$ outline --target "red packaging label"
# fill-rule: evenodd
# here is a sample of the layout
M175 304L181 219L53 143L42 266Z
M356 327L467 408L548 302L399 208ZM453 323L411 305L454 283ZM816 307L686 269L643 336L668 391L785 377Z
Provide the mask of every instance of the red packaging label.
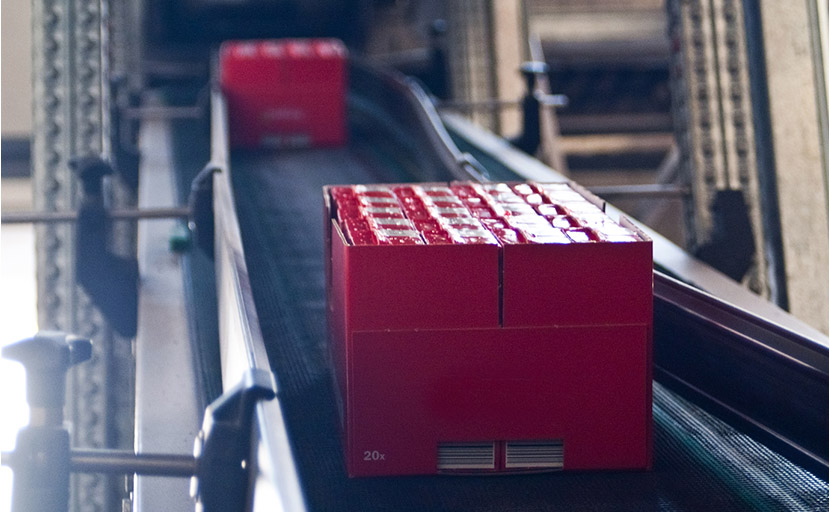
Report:
M378 245L424 245L424 241L420 237L406 236L391 236L387 237L379 238Z
M613 243L620 243L637 242L642 240L637 236L632 234L618 235L609 235L601 234L602 241Z
M471 208L478 207L488 207L488 202L484 199L480 197L476 196L471 196L469 197L462 197L462 201L466 206Z
M369 222L365 218L361 217L355 217L351 218L348 218L341 221L341 224L345 226L348 230L362 230L367 231L371 229Z
M504 210L506 216L521 216L525 215L532 216L538 216L532 206L522 202L523 203L517 203L507 204L503 205Z
M512 193L510 186L504 183L486 183L481 185L482 189L486 192L491 194L496 193Z
M331 187L330 190L331 196L336 199L346 199L355 198L355 194L354 190L350 187Z
M392 199L396 199L393 193L386 190L373 189L357 187L357 193L362 197L383 198Z
M510 227L507 222L500 218L483 218L479 220L482 224L492 231L492 230L497 229L505 229Z
M488 244L493 245L498 245L498 241L493 235L488 232L486 236L468 236L454 237L457 243L468 245Z
M362 218L363 214L359 207L348 204L343 206L337 205L336 212L337 210L337 217L342 223L345 219L358 218Z
M528 243L541 244L569 244L573 241L561 230L555 230L544 234L524 233L526 239Z
M442 222L446 227L456 230L464 230L487 231L483 226L474 219L470 218L471 219L447 219Z
M503 183L471 184L456 181L449 186L435 184L419 185L361 185L333 187L329 188L336 214L349 238L358 243L374 243L390 245L455 243L459 244L498 243L513 245L524 243L541 244L554 244L600 242L627 242L641 240L638 235L609 218L603 211L565 183L541 184L522 183L510 185ZM551 197L557 197L562 203L548 203ZM374 234L364 233L373 228Z
M594 242L601 240L597 235L592 229L588 228L578 228L576 229L569 229L565 231L565 232L570 239L577 243Z
M408 186L400 186L398 187L394 187L393 190L396 195L397 196L402 199L412 197L416 197L417 194L413 188Z
M417 220L413 221L416 229L422 233L439 232L446 232L443 228L436 220L432 219L426 220Z
M429 231L427 232L423 232L422 235L428 245L433 245L452 244L455 242L453 240L446 231Z
M581 201L568 201L560 203L572 214L580 216L586 215L604 215L601 209L592 203L583 200Z
M437 208L464 208L464 204L458 200L451 200L448 198L440 197L442 198L431 200L430 204Z
M550 219L550 222L554 227L562 229L568 229L574 227L578 227L580 224L576 219L569 215L558 215Z
M373 233L369 230L352 229L348 227L344 230L346 235L353 245L377 245L377 240Z
M403 218L370 217L369 222L373 228L378 229L412 230L416 229L413 224L409 219Z
M496 229L491 229L493 233L502 244L517 244L525 242L525 238L516 230L511 228L494 228Z
M488 218L497 218L497 216L491 208L487 207L470 207L469 209L472 215L477 218L481 219Z
M361 209L367 216L381 218L405 218L403 210L399 207L365 207Z
M474 198L478 197L478 193L475 188L471 185L465 185L453 184L450 188L454 195L458 197L463 199L468 198Z
M528 196L537 193L529 184L525 183L520 183L512 187L514 192L520 195L524 196Z
M405 212L408 218L414 221L419 220L429 220L433 219L433 218L429 211L424 208L417 209L410 209Z
M425 205L424 201L420 197L414 196L402 196L401 200L405 209L424 209Z
M536 211L541 215L545 217L553 217L561 215L564 215L568 213L566 209L560 205L552 204L541 204L536 206Z

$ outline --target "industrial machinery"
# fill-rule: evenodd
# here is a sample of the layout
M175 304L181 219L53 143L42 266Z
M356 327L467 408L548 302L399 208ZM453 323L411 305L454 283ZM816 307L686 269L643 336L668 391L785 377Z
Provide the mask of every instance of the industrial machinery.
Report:
M667 501L678 509L786 507L805 498L800 490L822 488L824 438L823 413L813 407L826 392L825 349L809 337L760 318L677 280L723 286L724 278L694 263L654 232L649 232L654 241L655 278L654 417L654 469L649 472L592 472L573 475L527 475L496 482L493 477L349 479L341 455L337 394L331 390L331 368L321 350L324 334L326 281L304 279L304 268L323 270L327 260L322 257L324 236L308 234L320 211L305 194L319 194L320 187L334 183L436 182L458 180L517 180L562 181L561 177L529 157L455 119L438 117L416 85L405 78L354 63L350 68L348 147L255 153L218 149L223 158L215 192L229 186L233 199L216 198L217 221L232 203L236 205L243 248L252 239L269 247L247 257L245 275L252 276L249 299L247 286L233 286L243 295L233 300L238 304L254 303L263 339L255 337L240 346L226 345L226 365L246 358L251 366L266 364L261 358L242 355L267 353L267 366L283 377L283 393L277 397L288 431L303 439L293 453L307 505L310 509L353 508L441 509L458 502L462 508L517 506L535 508L574 506L550 496L568 496L566 489L581 489L569 498L587 501L593 509L658 508ZM217 225L217 234L230 245L216 256L223 274L235 281L233 269L239 267L233 224ZM791 480L776 480L776 484L792 491L782 502L763 489L765 484L747 480L798 468L800 463L812 469ZM738 470L726 479L747 483L755 492L731 496L720 494L713 468ZM800 389L805 402L782 398L794 391L781 389L783 381ZM286 269L275 280L266 280L258 269ZM378 124L393 146L366 143L378 137ZM806 423L818 426L807 438L794 435ZM364 93L379 101L387 110L369 109ZM224 124L221 105L213 111L219 132ZM732 371L715 372L716 364L727 359ZM758 371L769 364L777 367L774 373ZM278 190L279 202L267 189ZM792 423L793 417L814 419ZM758 412L773 410L777 411L765 417ZM265 445L270 433L262 431ZM738 455L741 462L727 460Z
M206 406L253 375L274 376L275 397L251 406L250 451L232 470L245 487L236 504L253 510L815 510L827 507L828 338L696 259L636 220L621 220L622 213L519 148L455 115L440 111L419 81L361 55L359 41L315 25L302 34L253 21L245 34L249 11L221 2L158 2L149 5L209 21L197 33L153 36L189 41L148 69L139 85L101 80L107 48L72 43L73 51L98 52L92 74L69 95L101 93L78 108L113 100L93 128L89 111L71 115L78 132L67 135L59 116L44 116L38 147L59 152L36 157L36 177L53 195L50 206L58 210L40 236L49 240L44 298L43 317L53 317L60 328L96 341L93 360L71 369L70 390L80 398L69 416L96 419L75 429L61 456L107 442L134 453L117 466L87 463L94 471L128 473L129 493L98 492L107 479L78 479L69 485L76 500L130 506L133 511L192 508L186 478L149 478L135 467L142 454L181 455L189 450ZM123 218L175 217L139 223L138 286L118 290L128 299L137 292L137 312L115 319L120 308L100 307L106 287L51 292L67 273L95 277L89 261L69 263L55 254L75 236L67 221L106 234L94 252L134 268ZM476 197L504 224L456 224L436 218L410 219L413 229L397 229L393 216L347 220L348 209L382 208L383 198L404 205L413 196L429 215ZM116 172L88 189L77 215L73 196L64 202L55 163L90 154ZM506 223L508 207L491 199L509 191L546 226ZM176 239L171 252L160 222L184 230L183 217L195 244ZM277 2L290 20L315 2ZM127 408L110 394L135 397L134 443ZM194 474L194 457L181 458L178 476ZM350 49L334 40L308 41L299 36L343 36ZM101 390L101 373L111 382L135 382ZM121 5L112 12L113 20L129 19ZM262 33L286 40L245 41ZM555 198L570 195L575 211ZM412 274L422 263L434 273ZM436 272L451 259L453 272ZM55 311L70 307L68 322ZM389 349L404 340L408 350ZM539 130L537 119L522 128ZM536 235L550 243L528 243ZM551 296L565 293L572 303Z

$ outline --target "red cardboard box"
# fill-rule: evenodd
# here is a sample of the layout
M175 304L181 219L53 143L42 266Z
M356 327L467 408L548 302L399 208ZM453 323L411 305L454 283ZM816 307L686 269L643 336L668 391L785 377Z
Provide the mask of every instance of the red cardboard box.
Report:
M347 84L347 51L342 42L332 39L286 39L288 40L231 41L223 43L220 50L220 84L227 100L230 144L234 148L331 146L344 144L346 139L346 123L345 100Z
M652 266L651 241L629 224L613 221L574 188L556 191L539 184L450 184L331 187L325 188L327 282L330 349L341 411L349 476L605 469L649 469L652 440L651 395ZM383 228L370 220L380 196L384 215L415 215L403 243L392 245L381 243ZM551 220L561 213L572 215L579 227L556 228ZM482 221L473 211L482 207L490 212Z

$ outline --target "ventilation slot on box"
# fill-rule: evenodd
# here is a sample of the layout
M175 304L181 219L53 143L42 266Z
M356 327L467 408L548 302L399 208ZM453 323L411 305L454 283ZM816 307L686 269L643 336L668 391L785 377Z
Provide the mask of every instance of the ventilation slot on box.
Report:
M485 469L495 469L495 454L494 443L440 443L438 447L438 470L462 470Z
M505 469L560 469L563 467L564 455L563 440L552 440L550 441L521 441L507 442L505 445Z

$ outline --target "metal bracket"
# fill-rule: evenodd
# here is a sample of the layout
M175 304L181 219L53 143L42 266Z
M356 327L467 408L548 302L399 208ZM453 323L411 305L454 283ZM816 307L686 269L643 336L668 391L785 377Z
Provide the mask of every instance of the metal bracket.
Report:
M116 450L87 450L70 448L69 433L63 422L66 373L70 366L89 359L92 346L91 340L56 332L41 332L35 336L2 348L3 357L21 362L27 369L27 397L32 411L30 424L19 432L15 451L2 453L2 463L11 467L15 474L12 496L12 512L54 512L68 509L70 472L85 472L183 477L193 477L191 492L195 500L195 509L204 512L242 512L248 508L249 479L253 465L251 461L254 408L259 400L270 400L276 396L276 385L272 373L262 370L249 370L240 382L206 408L202 429L195 440L194 455L166 454L140 454Z
M520 69L526 83L526 91L522 103L523 122L522 131L519 135L509 140L510 143L526 153L532 155L536 153L541 143L541 128L540 97L536 92L536 86L537 76L548 72L549 66L543 62L525 62Z
M104 178L114 172L110 164L97 154L71 160L70 165L79 175L84 193L78 212L11 212L2 214L0 221L4 223L33 223L76 222L75 262L78 281L113 328L122 336L131 338L135 335L137 327L137 291L139 274L137 260L133 257L127 257L116 254L110 250L108 241L112 222L118 220L162 219L178 219L187 220L190 231L196 233L199 246L211 257L213 252L212 174L217 170L210 166L201 171L193 183L188 207L110 210L105 206L104 189Z
M703 261L724 273L736 281L740 282L751 268L756 251L755 241L749 208L742 190L717 190L714 195L711 208L712 220L712 229L709 240L694 249L694 254Z
M2 454L3 464L10 465L14 471L12 499L12 510L16 512L29 511L37 512L67 510L69 500L70 444L69 432L63 423L63 410L65 399L66 373L69 367L91 358L91 340L56 332L40 332L36 336L2 348L2 357L20 362L26 367L27 383L27 400L30 406L30 424L18 432L15 452Z
M199 471L191 483L191 496L195 498L197 509L205 512L243 510L248 501L249 477L253 465L251 461L252 450L251 437L255 405L261 400L270 400L276 396L276 386L272 373L263 370L253 369L245 373L241 382L218 398L206 409L203 426L194 443L194 454L199 463Z
M222 171L218 166L208 163L197 175L192 182L190 194L188 199L190 216L189 228L194 234L198 246L212 259L214 254L214 222L213 199L213 174Z
M103 178L114 172L110 164L98 156L90 156L72 160L70 165L79 174L84 193L78 213L78 219L76 224L75 269L78 281L114 329L123 336L130 338L135 336L137 328L138 279L139 275L137 258L133 257L124 257L112 252L109 247L110 221L106 210L103 191Z

